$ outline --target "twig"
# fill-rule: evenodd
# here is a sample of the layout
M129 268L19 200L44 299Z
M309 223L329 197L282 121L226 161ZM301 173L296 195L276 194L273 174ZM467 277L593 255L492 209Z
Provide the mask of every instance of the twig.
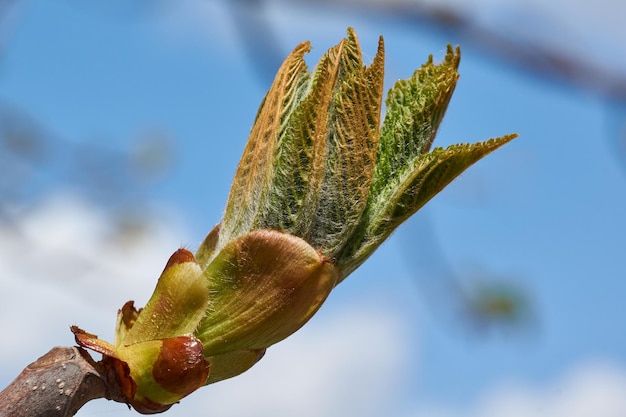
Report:
M73 416L84 404L93 399L105 398L119 402L126 402L115 377L102 366L93 360L86 351L78 347L56 347L26 367L16 379L0 393L0 417L62 417Z

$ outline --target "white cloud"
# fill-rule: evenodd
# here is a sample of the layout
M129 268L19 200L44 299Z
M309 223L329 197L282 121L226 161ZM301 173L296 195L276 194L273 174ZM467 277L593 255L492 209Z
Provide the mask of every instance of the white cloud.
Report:
M590 361L576 366L555 382L541 386L536 386L525 383L502 382L484 395L473 408L453 409L441 404L421 408L410 415L417 417L592 417L626 417L626 369L622 369L614 365L599 361Z
M406 361L408 342L398 318L382 310L373 310L364 303L324 313L315 317L305 327L288 339L270 348L264 358L247 373L234 379L203 388L171 410L173 416L191 415L192 411L225 417L246 416L295 416L306 417L323 416L327 417L351 415L364 417L384 415Z

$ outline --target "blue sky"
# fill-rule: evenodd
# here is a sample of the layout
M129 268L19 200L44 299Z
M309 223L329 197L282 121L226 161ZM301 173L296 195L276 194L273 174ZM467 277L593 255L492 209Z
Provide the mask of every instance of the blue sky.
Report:
M266 12L277 41L268 54L286 54L299 42L308 38L315 47L308 60L311 68L319 56L343 37L347 26L356 27L366 57L374 56L377 36L383 34L386 46L386 89L397 79L408 77L431 53L441 60L447 43L460 43L463 54L460 80L435 144L478 141L516 131L521 137L471 168L408 222L364 266L338 287L322 310L303 330L272 350L247 380L202 389L170 413L182 415L220 397L236 399L228 390L263 391L262 377L284 379L287 387L327 375L334 382L307 385L312 390L338 385L343 395L325 409L316 409L301 392L297 402L281 409L267 399L282 391L277 382L267 381L268 393L256 393L268 415L304 414L298 405L329 415L431 415L490 415L500 398L533 398L546 409L563 411L554 403L537 401L560 387L602 387L603 381L626 381L626 337L622 330L626 309L623 252L626 242L626 158L617 145L624 116L617 105L594 93L550 82L502 64L450 34L417 27L406 22L343 9L294 7L282 8L276 3ZM257 108L271 80L260 68L280 65L272 61L255 66L236 31L229 11L221 2L203 3L189 0L165 13L82 7L75 1L32 1L16 11L0 64L0 100L23 108L51 133L73 142L105 140L107 146L126 150L133 137L152 130L165 132L175 142L175 165L168 176L148 188L147 197L162 209L154 220L155 238L140 251L136 262L104 247L94 238L85 243L85 256L100 265L93 276L107 276L105 254L112 258L109 272L120 272L127 279L150 270L144 281L109 287L84 279L46 279L46 285L62 293L70 281L76 288L65 294L63 320L103 335L112 333L115 312L126 299L147 297L168 254L182 244L194 248L220 217L232 177ZM493 277L523 289L531 303L530 317L519 329L474 329L465 322L447 288L479 277ZM51 244L77 246L73 239L100 234L107 217L64 183L58 183L41 208L15 220L27 231L75 222L86 225L54 229L49 233L69 236ZM20 327L2 320L5 332L44 326L48 340L34 335L23 361L2 359L1 381L7 383L28 362L54 344L73 344L69 331L57 331L45 315L25 314ZM1 262L17 275L8 278L4 297L22 299L35 286L20 286L18 263L44 262L43 248ZM128 415L123 406L106 404L83 410L85 415L110 410L111 415ZM225 404L214 407L224 415L245 415L247 409ZM0 349L6 354L18 352L18 338ZM381 401L367 411L361 401L378 395ZM40 282L43 269L32 272L33 283ZM364 361L361 369L350 361L351 356ZM84 297L102 298L92 305Z

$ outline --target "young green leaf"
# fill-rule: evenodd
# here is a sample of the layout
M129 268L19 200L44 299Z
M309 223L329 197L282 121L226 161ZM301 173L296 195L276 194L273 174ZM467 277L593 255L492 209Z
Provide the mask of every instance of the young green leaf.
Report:
M248 141L235 175L228 199L219 237L218 246L220 248L230 241L254 229L259 220L260 214L265 210L275 173L274 160L279 148L281 134L287 117L292 111L302 93L307 87L307 81L310 77L302 56L310 50L310 44L306 42L296 47L280 68L272 86L261 104Z
M420 156L414 161L412 170L395 183L390 183L369 201L367 210L360 225L361 229L355 233L353 245L347 250L356 250L340 258L343 278L366 260L381 243L403 222L418 210L467 168L486 155L515 138L516 133L499 138L473 144L453 145L445 149L437 148L431 152Z

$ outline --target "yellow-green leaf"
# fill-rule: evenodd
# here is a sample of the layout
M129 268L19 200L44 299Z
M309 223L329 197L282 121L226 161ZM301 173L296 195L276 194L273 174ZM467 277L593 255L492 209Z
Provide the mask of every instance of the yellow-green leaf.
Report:
M195 334L203 343L207 357L239 350L256 350L265 348L285 338L297 330L317 311L337 281L337 272L333 264L300 238L284 233L268 230L257 230L232 241L217 255L205 271L210 287L211 299L206 315L199 324Z
M116 341L116 345L129 345L140 342L174 337L193 333L207 309L209 298L209 292L207 283L201 269L190 252L184 249L179 249L170 258L158 281L154 292L147 304L137 316L133 326L126 332L123 340Z

